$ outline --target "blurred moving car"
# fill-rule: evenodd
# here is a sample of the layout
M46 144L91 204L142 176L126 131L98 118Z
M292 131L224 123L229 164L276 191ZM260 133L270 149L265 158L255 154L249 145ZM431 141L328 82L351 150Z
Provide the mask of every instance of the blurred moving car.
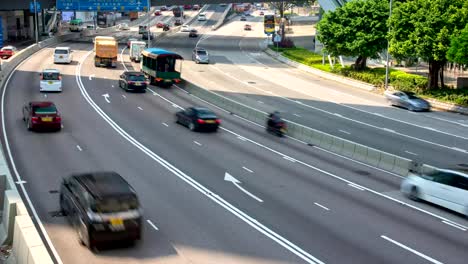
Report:
M167 11L168 10L166 6L161 6L160 10L163 11Z
M179 26L182 25L182 20L178 18L176 18L174 24L175 26Z
M70 47L56 47L54 51L54 63L68 63L68 64L72 62L73 58L72 53L72 49L71 51Z
M168 24L166 23L161 21L157 23L156 26L158 28L162 28L166 25Z
M124 71L120 76L119 83L119 87L127 91L134 91L145 92L148 84L149 84L149 81L148 81L143 73L139 71Z
M244 26L244 30L245 30L249 31L253 29L252 28L250 24L245 24Z
M198 16L197 20L200 21L206 21L207 19L206 14L204 13L200 13Z
M192 53L192 60L195 61L196 64L202 63L209 64L209 55L206 49L202 48L195 48Z
M412 92L394 91L385 91L384 94L388 102L393 106L397 106L405 108L411 111L430 111L431 106L430 103L423 99L418 97L413 93Z
M129 38L127 42L127 48L130 48L132 40L133 41L138 41L138 39L134 38Z
M0 58L4 59L8 59L16 53L17 51L16 47L12 46L5 46L0 49Z
M121 30L129 30L130 28L128 24L126 23L122 23L118 25L118 29Z
M61 92L62 90L62 78L60 73L59 70L55 69L46 69L41 73L40 74L40 92Z
M240 19L240 21L246 21L247 20L245 15L242 15Z
M192 10L199 10L200 8L201 7L197 4L195 4L194 6L193 4Z
M446 208L464 215L468 217L468 174L459 171L446 169L439 169L432 172L420 174L409 173L411 174L404 179L401 185L401 191L409 198L413 200L423 200Z
M80 242L92 250L94 250L101 244L106 244L115 241L129 241L133 242L141 239L142 227L142 215L138 198L134 189L122 176L115 172L93 172L89 173L75 174L63 179L60 188L60 196L59 201L62 214L67 217L77 233Z
M61 124L62 120L54 103L49 101L37 101L35 102L30 102L25 105L22 110L23 114L23 120L26 125L28 130L53 130L57 131L61 130Z
M183 25L180 30L182 32L190 32L191 30L191 28L187 25Z
M185 110L177 112L176 115L176 122L183 125L188 127L191 131L204 130L204 129L208 130L217 131L218 128L221 122L214 112L207 108L199 107L190 107Z
M192 37L190 38L194 37L198 37L198 31L195 29L191 29L189 33L189 37Z
M156 16L160 16L161 14L161 10L156 10L154 14Z

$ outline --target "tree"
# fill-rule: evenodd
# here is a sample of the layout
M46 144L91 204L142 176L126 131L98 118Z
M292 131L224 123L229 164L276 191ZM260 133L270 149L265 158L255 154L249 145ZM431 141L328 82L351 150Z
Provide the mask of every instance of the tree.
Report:
M355 69L360 70L366 68L367 58L377 58L379 52L386 48L387 42L386 36L388 29L386 24L389 14L389 6L387 0L354 0L335 10L325 13L322 20L317 24L318 33L317 37L324 45L325 49L330 55L337 56L341 55L348 56L357 57L354 65Z
M289 2L284 1L281 1L277 2L271 2L270 4L274 9L278 10L279 13L281 18L283 18L285 10L286 10L290 9L293 5L293 3L288 1Z
M442 87L444 86L443 79L443 68L447 60L447 52L450 46L450 41L454 33L459 32L468 23L468 1L464 0L409 0L402 2L396 2L393 14L389 21L390 33L389 32L390 46L389 52L396 58L399 59L416 56L429 63L429 76L428 88L435 88L439 87L439 73Z
M461 31L459 35L455 36L453 36L451 40L451 44L449 49L447 52L447 59L452 62L462 65L468 65L468 23L467 26Z

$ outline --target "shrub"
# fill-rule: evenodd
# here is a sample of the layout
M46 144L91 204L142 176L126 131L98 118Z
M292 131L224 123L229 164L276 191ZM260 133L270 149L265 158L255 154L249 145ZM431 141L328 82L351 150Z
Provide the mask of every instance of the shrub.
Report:
M279 44L279 47L284 48L294 48L295 46L293 40L289 38L283 38Z

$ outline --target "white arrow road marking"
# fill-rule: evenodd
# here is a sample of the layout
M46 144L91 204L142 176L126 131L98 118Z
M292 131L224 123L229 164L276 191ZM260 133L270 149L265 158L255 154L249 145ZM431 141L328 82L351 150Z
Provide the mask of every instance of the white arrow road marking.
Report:
M78 145L76 145L77 149L80 151L82 151L82 148Z
M264 201L249 192L243 188L239 185L241 182L228 173L226 171L225 175L224 180L230 182L232 182L235 186L248 195L256 200L260 202L262 202Z
M110 98L109 94L103 94L102 96L104 97L107 103L110 103L109 96Z
M93 77L94 79L95 75L96 74L93 74L89 76L89 80L92 80Z

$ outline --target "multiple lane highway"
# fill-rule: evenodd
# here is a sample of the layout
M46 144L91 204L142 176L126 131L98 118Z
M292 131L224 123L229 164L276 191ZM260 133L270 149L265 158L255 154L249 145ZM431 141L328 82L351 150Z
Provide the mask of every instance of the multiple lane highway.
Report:
M465 153L402 136L398 133L465 149L463 118L447 113L411 113L386 107L378 96L353 90L347 92L341 86L284 66L261 53L260 23L254 22L254 32L242 32L242 23L235 20L213 33L210 29L220 18L225 7L211 6L207 11L208 21L192 23L203 35L197 39L189 39L186 33L175 33L156 42L158 46L176 51L184 56L183 75L187 82L171 89L150 88L145 94L126 93L118 87L117 79L123 70L139 70L139 66L130 62L127 48L120 46L121 62L116 69L95 68L93 62L92 43L67 43L75 52L75 62L70 65L52 65L53 47L41 50L21 64L10 79L2 96L3 144L16 177L26 181L24 185L38 215L63 263L383 263L466 263L468 221L450 212L421 203L410 202L399 194L400 177L323 151L290 139L281 139L265 133L264 128L231 115L184 92L184 85L199 85L264 110L281 109L288 118L312 127L335 134L342 130L341 136L397 154L413 151L422 158L446 163L451 159L462 164ZM63 178L71 173L96 170L113 170L124 176L137 191L144 211L145 223L142 241L134 247L121 247L93 253L79 244L77 236L64 218L58 215L58 196L55 192ZM57 133L34 133L27 131L21 119L21 108L24 103L36 100L50 100L55 102L64 119L62 131ZM175 123L175 112L193 105L209 106L222 118L222 129L217 133L194 133ZM63 92L59 94L40 94L38 68L58 68L63 74ZM193 48L198 45L208 48L214 65L196 65L189 59Z

